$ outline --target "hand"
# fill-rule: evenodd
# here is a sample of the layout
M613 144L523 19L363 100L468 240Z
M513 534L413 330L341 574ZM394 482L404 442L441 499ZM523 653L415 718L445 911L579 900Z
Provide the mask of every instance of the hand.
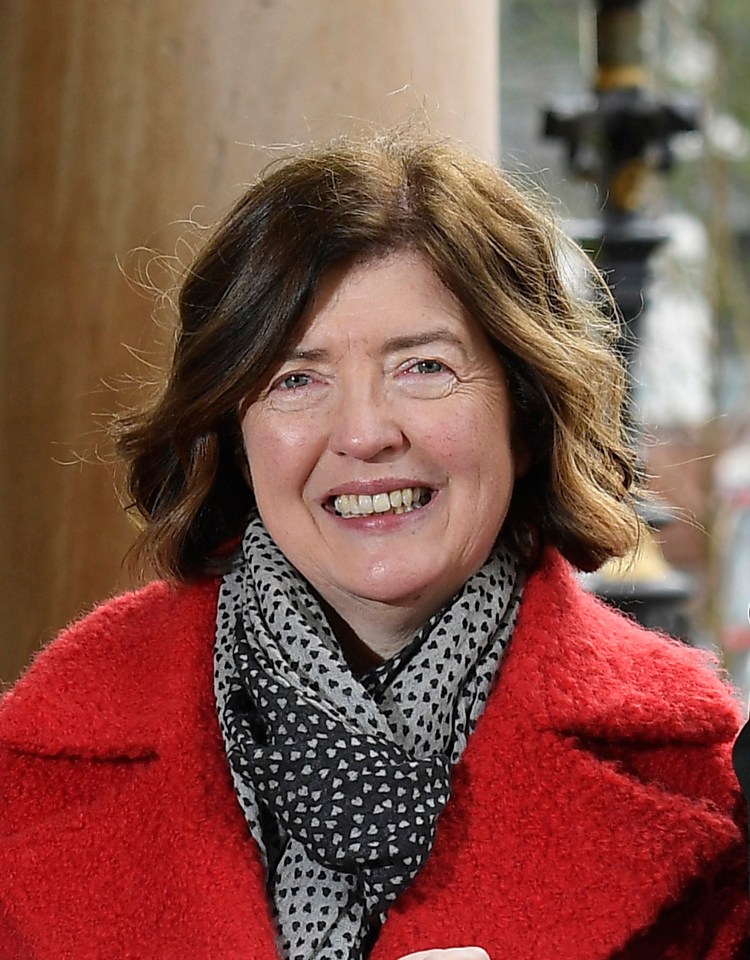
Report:
M465 947L461 948L435 949L413 953L403 956L397 960L490 960L489 956L485 950L479 947Z

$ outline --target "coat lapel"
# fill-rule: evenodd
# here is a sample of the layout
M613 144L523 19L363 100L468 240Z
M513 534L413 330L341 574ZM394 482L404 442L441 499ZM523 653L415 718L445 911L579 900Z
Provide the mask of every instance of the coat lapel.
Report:
M533 960L550 955L562 960L602 960L616 955L633 938L653 925L665 906L678 901L691 884L738 842L738 830L729 817L694 801L638 779L589 752L574 736L548 731L530 737L497 696L456 776L454 795L441 824L436 846L426 868L390 915L372 960L396 957L401 944L416 949L453 945L481 944L492 957L512 956L516 960Z
M736 791L727 764L710 765L707 748L732 741L739 714L720 682L705 669L697 652L645 633L579 591L562 561L554 556L528 586L516 632L500 674L500 682L455 774L453 797L440 824L436 846L422 874L392 910L371 960L387 960L410 950L479 944L492 956L528 960L551 956L564 960L603 960L614 956L652 927L667 907L680 901L700 877L708 876L737 845L741 834L729 814ZM692 757L712 779L698 782L689 770Z
M657 753L680 740L679 756L730 740L738 719L729 701L718 696L718 682L697 667L694 653L651 638L580 594L561 561L552 557L528 585L515 636L502 668L500 681L454 775L454 794L439 824L436 846L422 874L391 910L372 957L387 960L427 947L480 944L494 957L604 960L653 923L666 904L676 902L707 864L716 863L738 842L738 829L724 812L732 789L719 770L710 804L700 785L685 789L644 771L628 759ZM154 586L150 601L128 597L65 636L2 707L0 738L23 769L32 814L0 842L0 900L41 957L122 955L121 945L137 943L165 960L182 957L189 942L195 958L222 955L272 960L275 950L261 862L236 803L215 718L212 694L212 645L215 587L176 593ZM675 673L686 678L679 703L671 702ZM37 723L40 715L51 718L46 730ZM24 808L22 796L8 807Z

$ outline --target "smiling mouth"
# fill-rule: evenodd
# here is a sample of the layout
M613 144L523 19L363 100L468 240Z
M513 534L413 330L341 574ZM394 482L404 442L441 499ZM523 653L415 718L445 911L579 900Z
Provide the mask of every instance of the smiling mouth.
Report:
M338 516L346 518L375 515L399 515L411 512L424 506L431 500L434 491L425 487L406 487L388 492L383 492L372 495L343 494L330 498L329 503Z

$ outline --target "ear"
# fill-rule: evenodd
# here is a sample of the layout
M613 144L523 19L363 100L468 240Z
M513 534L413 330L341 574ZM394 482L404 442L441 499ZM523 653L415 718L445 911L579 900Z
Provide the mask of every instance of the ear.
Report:
M514 475L516 480L524 477L531 467L534 459L532 453L529 442L521 439L516 435L512 439L512 447L514 467Z
M515 476L516 480L523 478L528 472L532 463L532 458L528 453L524 452L520 455L517 451L514 456Z
M240 407L235 418L232 422L230 430L230 440L233 449L235 461L246 484L252 491L252 480L246 450L242 428L243 411L247 407Z
M244 446L240 452L239 450L238 458L239 466L241 474L247 485L252 491L252 479L247 458L244 451Z

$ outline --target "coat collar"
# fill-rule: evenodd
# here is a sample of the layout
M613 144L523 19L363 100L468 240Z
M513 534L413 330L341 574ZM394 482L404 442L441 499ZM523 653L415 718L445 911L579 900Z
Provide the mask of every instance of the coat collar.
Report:
M178 721L208 696L201 666L211 659L218 582L208 581L195 587L173 588L158 582L139 592L116 598L67 630L37 660L11 693L0 702L0 742L30 753L108 758L149 756L159 752L160 743L173 737ZM626 621L579 589L566 563L553 551L527 585L502 682L509 696L524 699L517 707L532 717L537 728L590 737L624 739L710 743L729 739L737 727L739 713L728 698L720 695L720 683L705 667L706 657L676 642L653 635ZM673 689L675 666L686 676L678 698Z
M139 591L116 597L62 632L53 644L41 652L13 689L0 702L0 741L17 750L44 756L67 756L97 759L144 758L157 754L163 743L168 743L200 702L210 696L210 673L206 690L205 666L211 662L218 581L209 581L193 586L176 588L158 581Z
M529 581L513 642L518 639L512 666L503 679L511 695L523 695L538 729L549 729L578 736L649 743L672 742L711 744L726 741L735 735L741 713L720 676L715 657L675 640L644 629L581 589L569 566L556 552L550 551L542 568ZM680 676L679 696L675 688L675 677Z

